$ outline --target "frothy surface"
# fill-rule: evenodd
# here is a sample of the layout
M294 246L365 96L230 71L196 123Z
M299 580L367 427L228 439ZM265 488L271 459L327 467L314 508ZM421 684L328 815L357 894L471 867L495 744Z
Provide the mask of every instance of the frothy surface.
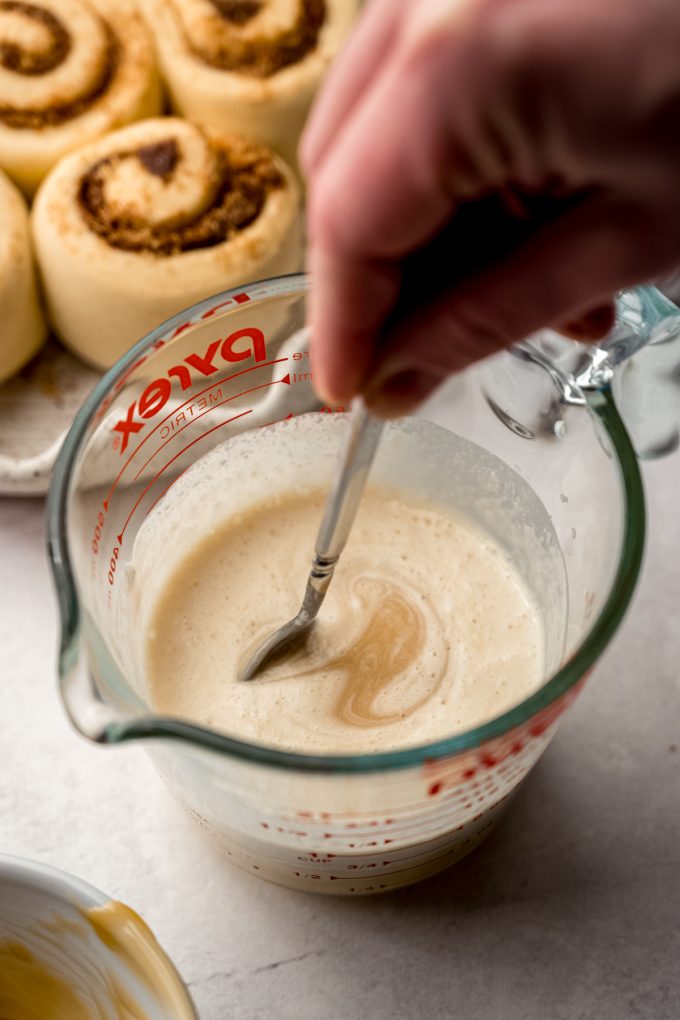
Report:
M306 651L273 667L249 684L236 680L239 665L261 640L298 611L325 499L321 492L283 495L230 518L198 539L171 573L152 610L145 648L145 673L149 695L155 710L205 724L251 742L307 753L377 752L438 740L487 721L516 704L540 685L544 670L544 637L539 613L515 568L498 545L463 519L435 506L419 504L404 494L369 488Z

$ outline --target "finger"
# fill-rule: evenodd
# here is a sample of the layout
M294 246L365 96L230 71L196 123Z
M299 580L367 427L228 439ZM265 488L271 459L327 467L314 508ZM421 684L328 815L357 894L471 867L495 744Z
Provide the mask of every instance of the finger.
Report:
M314 105L300 144L300 162L307 177L311 177L339 132L348 114L354 110L376 79L382 62L396 35L403 5L392 0L374 0L363 12L349 41L329 71L322 90Z
M440 375L416 369L406 369L386 378L376 386L368 389L364 395L369 408L376 416L386 419L398 418L409 412L426 400L443 381Z
M553 222L543 226L514 252L495 265L487 267L393 329L386 339L364 389L368 404L385 416L404 412L423 400L424 385L409 399L402 382L406 371L429 377L433 385L449 375L550 324L587 320L589 310L609 307L614 291L659 273L663 264L669 264L680 240L679 231L656 247L642 242L661 229L641 216L638 209L599 196L588 199ZM402 377L399 399L393 401L394 377Z
M316 385L325 398L344 403L356 394L373 359L376 339L399 294L401 274L398 264L403 256L433 237L451 215L452 199L443 187L437 134L443 121L422 78L414 76L413 87L401 94L399 66L393 61L344 130L341 141L314 176L308 206L312 244L309 259L313 290L309 316ZM417 125L417 136L403 129L404 123ZM356 153L361 153L361 163L357 165Z
M586 342L599 340L605 337L613 328L615 320L615 308L612 300L606 304L591 309L578 319L556 326L558 332L574 340Z
M364 260L338 259L335 253L320 246L313 246L308 256L310 276L313 282L308 303L308 320L311 332L311 352L315 390L326 403L346 404L358 393L374 356L374 345L383 323L396 301L400 287L400 271L398 265L378 262L370 264Z

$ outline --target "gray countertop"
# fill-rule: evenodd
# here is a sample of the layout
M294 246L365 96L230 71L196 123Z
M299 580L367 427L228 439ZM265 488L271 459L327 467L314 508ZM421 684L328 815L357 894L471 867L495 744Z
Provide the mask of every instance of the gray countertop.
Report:
M627 620L543 759L519 794L501 827L478 851L446 873L403 892L381 898L338 900L287 891L254 878L222 860L171 798L140 748L97 749L72 733L58 702L55 683L56 611L44 550L42 502L0 500L0 641L2 668L0 691L0 850L40 859L73 872L141 912L186 979L203 1020L406 1020L454 1017L461 1020L673 1020L680 1016L680 555L680 455L646 466L651 528L644 574Z

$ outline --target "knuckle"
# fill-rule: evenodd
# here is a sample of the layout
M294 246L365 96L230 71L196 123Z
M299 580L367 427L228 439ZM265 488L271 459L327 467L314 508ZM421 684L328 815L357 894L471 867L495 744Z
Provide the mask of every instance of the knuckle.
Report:
M541 3L499 2L495 0L483 0L476 13L470 30L474 38L477 56L474 71L487 98L491 94L504 107L525 114L535 108L566 78L571 79L578 66L584 43L579 19L561 4Z

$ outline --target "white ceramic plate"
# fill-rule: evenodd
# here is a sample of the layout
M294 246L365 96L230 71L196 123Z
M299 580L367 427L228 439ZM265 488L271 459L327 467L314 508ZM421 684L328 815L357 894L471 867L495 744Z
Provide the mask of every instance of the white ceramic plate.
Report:
M21 373L0 386L0 495L29 496L46 494L52 470L63 439L84 399L101 376L99 372L86 366L53 340L49 340L45 347Z

